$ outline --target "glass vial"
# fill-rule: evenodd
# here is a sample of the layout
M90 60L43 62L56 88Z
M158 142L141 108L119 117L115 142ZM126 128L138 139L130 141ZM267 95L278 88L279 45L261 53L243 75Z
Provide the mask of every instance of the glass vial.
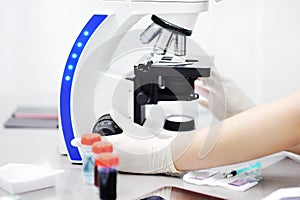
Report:
M101 137L100 134L96 133L89 133L81 136L81 142L82 146L81 148L82 152L83 170L83 179L84 183L89 184L93 184L94 182L94 156L92 152L92 147L93 143L100 141L101 141Z
M92 146L92 152L93 152L95 157L96 157L101 154L104 153L111 152L109 153L113 152L113 145L109 142L105 141L101 141L99 142L95 142ZM95 161L94 172L94 185L98 187L98 178L97 167L98 167L96 162Z
M98 156L97 155L96 161L98 177L99 192L99 196L101 200L115 200L117 197L117 171L115 168L119 163L119 157L116 155L112 153L103 153Z

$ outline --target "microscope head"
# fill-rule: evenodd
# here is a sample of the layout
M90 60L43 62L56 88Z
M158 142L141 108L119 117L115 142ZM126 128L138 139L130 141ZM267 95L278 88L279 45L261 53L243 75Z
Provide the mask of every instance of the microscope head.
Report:
M170 46L174 45L173 54L176 56L185 56L186 54L186 36L191 36L192 32L193 31L178 26L167 21L155 15L152 15L151 20L152 18L153 23L144 30L140 35L140 40L143 44L147 44L154 40L156 38L157 38L156 42L154 45L154 53L158 55L165 55L167 52Z

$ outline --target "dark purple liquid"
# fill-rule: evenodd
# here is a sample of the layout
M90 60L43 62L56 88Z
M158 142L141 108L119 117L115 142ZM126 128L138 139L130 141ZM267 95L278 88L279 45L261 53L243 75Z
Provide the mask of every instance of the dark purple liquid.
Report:
M116 194L117 178L117 170L113 168L111 168L97 167L98 176L99 194L101 200L115 200L117 196Z

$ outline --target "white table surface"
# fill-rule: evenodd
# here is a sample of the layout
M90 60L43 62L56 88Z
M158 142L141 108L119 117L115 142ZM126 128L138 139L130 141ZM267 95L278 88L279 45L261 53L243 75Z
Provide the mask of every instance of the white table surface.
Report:
M58 153L58 129L6 129L2 126L17 106L51 106L56 105L55 99L47 98L42 98L38 101L33 101L29 98L1 97L0 114L0 166L10 162L27 163L38 163L48 162L55 168L63 169L65 172L57 178L56 187L48 188L22 194L19 196L29 200L59 199L64 200L79 200L86 199L93 200L99 199L95 186L88 186L82 183L81 165L71 165L67 157L63 156ZM204 186L198 186L186 183L178 178L162 176L123 174L118 174L118 199L127 200L134 199L159 187L172 185L207 194L216 195L228 199L261 199L279 188L288 187L300 187L300 165L289 159L284 160L267 169L263 170L264 181L250 190L243 192L236 192L218 187ZM10 195L5 191L0 189L0 196Z

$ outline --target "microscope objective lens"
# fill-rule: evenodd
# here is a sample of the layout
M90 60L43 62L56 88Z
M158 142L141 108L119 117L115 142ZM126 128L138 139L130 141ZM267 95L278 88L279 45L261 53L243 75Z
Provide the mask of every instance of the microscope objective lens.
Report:
M140 40L143 44L147 44L151 42L156 36L157 38L157 34L158 36L161 31L163 29L154 23L153 23L145 29L140 35Z
M174 54L178 56L185 56L186 54L186 36L181 35L177 34L176 34L174 38L175 38L174 41Z
M154 52L159 55L165 55L167 51L167 50L170 45L172 41L173 33L167 30L162 30L160 34L159 33L158 38L156 44L154 46Z

